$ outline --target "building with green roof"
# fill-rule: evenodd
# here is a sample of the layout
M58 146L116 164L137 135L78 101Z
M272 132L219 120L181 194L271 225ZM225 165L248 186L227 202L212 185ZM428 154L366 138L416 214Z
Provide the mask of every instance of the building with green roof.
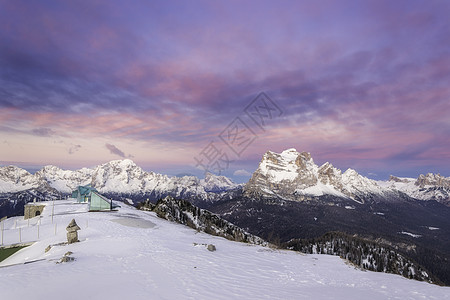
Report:
M89 211L96 211L113 210L121 206L114 203L112 199L108 199L102 195L94 188L90 185L86 185L84 186L80 186L72 192L72 198L77 199L77 203L89 203Z

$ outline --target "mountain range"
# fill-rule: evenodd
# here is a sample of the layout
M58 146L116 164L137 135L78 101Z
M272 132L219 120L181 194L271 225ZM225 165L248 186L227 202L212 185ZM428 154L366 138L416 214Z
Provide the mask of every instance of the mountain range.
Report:
M174 177L152 172L147 172L128 159L123 160L114 160L91 169L85 168L73 171L69 170L63 170L55 166L45 166L34 174L15 166L0 167L0 193L9 193L22 192L28 190L37 190L66 195L81 185L91 185L103 194L114 194L145 195L151 198L157 199L169 194L175 197L197 196L206 199L208 195L218 193L239 187L239 185L234 183L227 177L207 173L204 179L200 179L194 176Z
M352 169L348 169L344 172L334 167L331 163L327 162L320 166L315 164L310 154L306 152L299 153L294 149L289 149L279 153L269 151L265 153L257 169L243 188L244 194L249 196L254 195L265 197L278 197L283 199L301 201L307 198L328 195L350 199L358 203L363 203L368 197L389 198L403 194L418 200L434 200L450 206L450 178L435 174L429 173L425 175L421 174L417 179L391 176L388 181L375 181L361 175ZM152 172L147 172L128 159L111 161L93 168L84 168L74 171L61 169L55 166L46 166L34 174L15 166L0 167L0 193L12 193L35 189L36 190L64 194L68 194L78 186L90 184L103 194L114 194L143 195L155 200L167 195L184 198L189 197L196 197L205 200L212 200L217 199L216 194L242 187L225 176L218 176L208 172L203 180L193 176L173 177Z

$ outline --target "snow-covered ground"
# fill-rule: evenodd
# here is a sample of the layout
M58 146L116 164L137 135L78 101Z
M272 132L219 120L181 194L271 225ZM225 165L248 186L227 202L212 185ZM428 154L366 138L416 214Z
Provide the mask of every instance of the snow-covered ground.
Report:
M406 279L400 276L359 270L335 256L321 255L306 255L291 251L278 250L235 242L201 233L187 227L158 218L154 213L136 210L123 204L118 212L86 212L87 206L66 200L55 202L52 225L52 204L48 203L40 222L41 233L38 241L31 246L23 249L0 264L0 299L226 299L450 299L450 288ZM22 227L25 239L37 239L37 218L32 219L30 223L22 218L16 223L14 218L6 221L5 232L14 233ZM80 243L55 246L45 254L45 247L66 241L65 228L73 217L81 228L79 232ZM76 261L56 264L67 251L71 252ZM206 244L214 244L218 250L212 253L206 249Z
M323 184L322 182L318 181L316 185L312 186L302 189L297 189L296 192L297 194L301 194L313 196L332 195L334 195L340 197L347 198L347 196L343 193L337 190L331 185L327 184Z

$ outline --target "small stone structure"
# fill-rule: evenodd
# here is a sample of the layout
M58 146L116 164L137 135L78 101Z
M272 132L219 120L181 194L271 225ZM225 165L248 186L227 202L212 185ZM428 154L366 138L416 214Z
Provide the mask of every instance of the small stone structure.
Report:
M81 229L77 224L75 221L75 219L72 219L72 220L66 228L67 232L67 236L68 244L74 243L79 241L77 231Z
M39 203L33 202L34 203L29 203L25 204L24 209L24 218L25 220L28 219L41 215L45 207L46 206Z

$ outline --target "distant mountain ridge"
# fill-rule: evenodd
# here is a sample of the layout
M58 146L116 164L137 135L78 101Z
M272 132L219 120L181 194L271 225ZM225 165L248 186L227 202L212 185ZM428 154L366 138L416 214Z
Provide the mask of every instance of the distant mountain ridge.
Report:
M84 168L75 171L63 170L58 167L49 165L44 167L33 175L25 170L15 166L0 167L0 193L5 193L18 192L30 189L41 189L54 190L60 193L67 194L74 190L77 186L90 184L102 193L121 193L125 194L142 193L165 194L163 193L171 192L178 197L184 194L190 194L206 198L208 193L212 192L216 193L226 191L240 186L233 182L228 178L224 176L218 176L208 173L204 179L200 179L194 176L172 177L165 175L152 172L147 172L128 159L123 160L115 160L98 166L92 169Z

